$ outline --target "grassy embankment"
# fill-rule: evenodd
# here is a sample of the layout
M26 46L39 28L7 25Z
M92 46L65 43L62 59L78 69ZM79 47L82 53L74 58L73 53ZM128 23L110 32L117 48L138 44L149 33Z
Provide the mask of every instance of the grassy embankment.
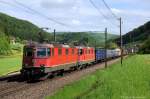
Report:
M150 99L150 55L136 55L128 58L124 61L124 65L121 67L119 63L114 64L110 67L106 69L100 70L99 70L96 72L83 78L82 79L71 84L66 86L57 92L52 96L49 96L45 98L48 99L121 99L134 98Z
M11 45L11 50L12 48L11 53L12 54L6 55L0 55L0 76L5 75L8 73L15 71L16 71L20 70L22 61L22 51L23 45L19 44L14 44L16 45Z
M2 58L0 58L0 76L4 75L11 72L19 70L21 67L22 57L19 55L15 56L9 56Z

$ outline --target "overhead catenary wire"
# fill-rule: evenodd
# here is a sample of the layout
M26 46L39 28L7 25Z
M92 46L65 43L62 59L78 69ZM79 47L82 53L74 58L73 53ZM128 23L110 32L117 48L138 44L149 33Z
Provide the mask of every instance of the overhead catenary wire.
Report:
M64 23L58 21L45 15L44 14L39 12L40 11L36 11L36 10L31 8L28 6L21 3L16 0L13 0L15 3L16 4L5 1L2 1L0 0L0 3L3 4L14 7L20 9L29 14L33 14L31 15L35 14L39 15L47 19L48 20L58 24L62 26L64 26L68 28L68 27L73 28L74 28L74 27ZM75 1L76 0L74 0L74 1Z
M66 27L70 27L70 25L60 22L54 19L47 16L42 13L35 10L30 7L28 7L28 6L21 3L15 0L14 0L16 4L24 8L28 9L28 10L33 12L33 13L37 14L46 18L46 19L58 24Z
M112 10L106 2L107 1L103 0L102 1L106 7L117 20L119 19L117 16Z
M4 1L0 1L0 3L6 5L11 6L16 8L21 9L21 8L14 4ZM23 10L27 13L32 13L33 15L33 13L27 10L23 9L21 10Z
M12 0L16 2L14 3L16 4L4 1L0 2L1 3L16 7L22 9L26 12L32 14L36 14L41 16L52 22L59 24L59 25L67 27L67 28L70 27L72 28L73 26L68 25L70 24L66 24L64 23L59 21L47 16L47 15L44 14L30 7L29 6L22 3L16 0ZM111 20L107 17L109 16L106 16L100 9L99 12L103 17L105 17L106 20L111 22L111 24L113 24L114 27L114 23L110 21ZM94 3L93 3L96 7L97 8L98 8Z
M6 1L2 1L0 0L0 4L2 4L14 7L18 9L20 9L29 14L33 14L31 15L36 14L37 14L43 17L44 17L49 20L52 21L51 19L53 18L50 18L47 16L41 13L40 12L30 8L30 7L27 6L15 0L13 1L15 1L15 5L14 3L11 3ZM59 24L64 26L65 25L65 27L71 27L71 28L73 27L65 24L63 23L58 22L60 23L57 22ZM56 21L54 19L53 21L56 23Z
M99 13L101 15L109 22L113 25L117 26L118 28L118 25L113 23L114 22L110 21L110 19L98 8L92 0L89 0L89 1L92 5Z

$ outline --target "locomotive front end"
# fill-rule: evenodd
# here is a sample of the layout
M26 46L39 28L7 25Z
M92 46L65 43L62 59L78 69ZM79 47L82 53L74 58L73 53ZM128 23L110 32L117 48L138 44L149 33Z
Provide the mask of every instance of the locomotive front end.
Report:
M21 74L24 76L33 77L31 78L36 77L40 76L45 75L45 67L48 66L49 61L48 59L50 55L50 48L46 46L33 46L29 45L31 46L24 46L23 54L23 58L22 65Z

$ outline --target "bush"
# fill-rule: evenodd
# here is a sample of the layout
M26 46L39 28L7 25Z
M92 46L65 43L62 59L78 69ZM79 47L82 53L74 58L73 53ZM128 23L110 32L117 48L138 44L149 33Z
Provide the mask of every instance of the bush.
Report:
M21 52L22 50L22 45L19 43L15 43L17 44L11 44L11 50L16 50L14 51Z
M150 54L150 38L149 36L148 40L146 40L143 44L140 49L140 53L145 54Z
M7 54L9 54L11 51L11 47L10 46L8 37L6 36L2 33L0 33L0 55Z

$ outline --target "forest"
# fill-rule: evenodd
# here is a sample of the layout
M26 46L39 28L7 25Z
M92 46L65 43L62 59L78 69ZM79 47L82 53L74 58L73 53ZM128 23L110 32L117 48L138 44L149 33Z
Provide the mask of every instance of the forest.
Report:
M49 33L43 30L37 26L28 21L15 18L16 17L12 17L3 13L0 13L0 49L0 54L7 54L11 53L11 47L12 49L11 42L12 38L19 43L24 44L25 44L25 41L32 41L30 40L37 42L46 42L50 43L55 41L54 40L53 33ZM66 43L72 45L77 44L89 46L94 46L103 47L104 45L104 40L105 36L104 33L85 32L57 32L56 30L56 34L57 42L62 43ZM118 37L118 35L110 34L108 34L108 39L114 39ZM14 49L16 49L15 47Z

